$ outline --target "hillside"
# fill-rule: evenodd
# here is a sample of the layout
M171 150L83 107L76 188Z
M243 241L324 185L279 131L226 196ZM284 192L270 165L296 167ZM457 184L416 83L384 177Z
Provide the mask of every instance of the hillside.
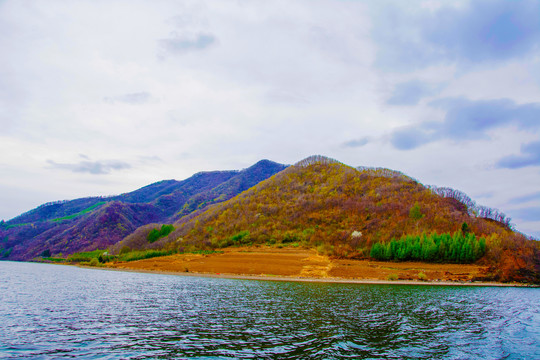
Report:
M264 160L244 170L201 172L183 181L169 180L161 181L131 192L111 197L94 197L48 203L14 218L0 225L0 258L12 260L29 260L44 254L56 255L61 254L66 255L81 251L89 251L99 248L105 248L116 243L142 225L160 222L170 222L194 211L202 209L208 204L227 200L268 177L284 169L287 166Z
M140 228L113 248L117 253L122 248L138 249L159 248L181 251L189 249L215 249L231 246L262 244L286 244L316 248L319 253L339 258L370 258L374 245L389 246L393 239L395 245L404 235L417 240L418 246L425 246L429 241L438 246L435 251L444 251L438 237L430 238L430 234L448 234L449 242L453 238L464 239L458 249L466 255L447 258L468 262L475 261L488 267L485 279L540 282L540 250L537 242L513 231L498 211L474 211L456 197L448 197L396 171L360 168L356 169L324 157L312 157L290 167L229 200L209 207L206 211L185 216L177 221L173 232L152 243L147 242L148 233L154 228L150 225ZM480 241L484 241L485 247L481 250Z
M181 209L174 214L169 221L174 222L182 217L202 208L212 204L228 200L273 175L285 169L286 166L267 160L262 160L252 166L239 172L234 176L208 191L198 193L185 202Z

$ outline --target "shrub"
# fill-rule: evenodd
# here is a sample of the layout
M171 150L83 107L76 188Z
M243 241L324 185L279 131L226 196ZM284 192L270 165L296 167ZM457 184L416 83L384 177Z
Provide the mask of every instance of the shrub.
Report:
M160 231L156 229L152 229L148 234L147 237L147 241L150 243L152 243L158 240L160 236Z
M334 255L334 246L327 244L322 244L316 247L317 252L321 255L325 255L330 256Z
M421 281L427 281L428 279L426 274L422 272L418 273L418 279Z
M388 280L393 281L398 280L398 275L393 273L394 274L389 274L387 278Z
M414 220L419 220L421 219L426 215L422 214L420 207L418 203L415 203L411 208L409 212L409 214L410 218Z
M229 243L234 244L232 245L242 244L246 244L250 243L250 232L246 230L237 233L229 238Z
M129 247L126 245L124 245L121 249L119 253L121 255L128 253L131 251L130 247Z
M152 229L147 236L147 240L149 243L153 243L159 239L168 235L175 229L173 225L171 225L163 224L159 230L155 229Z
M69 256L68 255L67 261L72 262L88 262L92 260L94 257L98 261L97 259L105 252L105 250L101 250L97 249L97 250L87 252L83 252L75 253Z
M171 255L177 252L173 250L145 250L143 251L133 251L119 256L118 260L127 262L151 258L156 257Z
M288 232L285 233L282 240L283 243L290 243L297 242L299 241L299 237L296 233L288 231Z

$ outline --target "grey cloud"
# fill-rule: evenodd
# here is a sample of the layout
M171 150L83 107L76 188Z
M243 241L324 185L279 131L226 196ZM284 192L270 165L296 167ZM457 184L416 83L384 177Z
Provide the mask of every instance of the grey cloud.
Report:
M433 140L433 137L420 127L416 128L410 127L406 127L397 130L393 132L391 136L390 141L394 147L400 150L410 150L416 148L429 142Z
M186 53L190 51L202 50L209 47L216 42L216 38L213 35L200 33L193 38L179 36L179 35L175 33L169 38L159 40L159 44L163 49L172 54L182 54Z
M114 170L121 170L131 168L131 165L125 162L114 160L92 161L81 161L77 163L69 164L62 163L58 163L52 160L48 160L49 168L56 169L68 170L74 172L95 174L96 175L100 175L107 174Z
M436 45L447 56L455 56L473 62L484 61L503 60L524 55L540 43L540 23L537 18L540 13L540 2L532 0L510 1L479 0L471 2L469 6L451 11L440 11L436 15L423 30L426 39Z
M418 124L415 128L398 129L392 134L391 141L394 146L399 149L412 149L432 141L443 138L458 140L463 140L485 138L488 130L499 127L513 125L524 130L540 130L540 103L533 103L518 105L510 99L485 100L473 101L462 98L445 98L429 103L431 107L445 110L446 114L442 122L426 122ZM536 153L534 149L523 148L526 151ZM535 161L534 158L527 157L524 161Z
M357 147L361 147L369 143L370 141L371 140L367 137L363 137L363 138L352 140L346 142L341 145L344 147L354 148Z
M512 216L517 219L520 219L526 221L539 221L540 219L540 207L526 207L528 208L517 209L512 211Z
M138 159L141 163L150 163L163 162L163 161L160 157L153 155L155 156L139 156Z
M307 104L311 102L301 95L299 95L282 91L273 91L268 93L267 93L266 97L268 101L275 103L292 104L292 105Z
M390 105L416 105L420 100L423 97L430 94L432 91L431 87L424 83L419 81L408 81L410 82L399 83L395 88L391 96L386 103Z
M511 155L503 158L498 161L496 165L500 168L516 169L531 166L540 166L540 141L536 141L521 146L521 155Z
M134 104L134 105L146 103L151 100L151 94L147 92L138 92L136 93L132 93L111 97L105 97L104 100L106 102L112 104L119 102L121 103Z
M514 123L522 128L533 125L532 116L540 117L540 104L516 105L513 101L508 99L488 100L472 101L462 98L447 98L432 102L430 105L436 108L441 108L447 111L443 124L441 125L440 132L446 136L452 138L476 138L483 135L486 130L507 124Z
M496 62L525 56L536 50L540 44L540 23L537 18L540 11L540 2L532 0L509 1L499 0L477 0L460 7L444 6L434 12L429 10L411 11L407 8L386 6L381 9L377 9L375 26L372 33L379 46L377 62L380 66L393 70L401 70L428 66L432 64L457 61L464 63Z
M493 192L485 192L483 193L477 194L473 197L478 198L484 198L489 199L494 197L495 193Z
M186 13L179 15L174 16L168 19L166 22L175 25L175 27L181 28L186 27L190 25L199 25L202 21L196 17L194 17L192 12L190 13Z
M512 198L509 202L509 203L514 204L518 204L532 201L539 200L540 200L540 192L535 192L537 193L534 193L523 196Z

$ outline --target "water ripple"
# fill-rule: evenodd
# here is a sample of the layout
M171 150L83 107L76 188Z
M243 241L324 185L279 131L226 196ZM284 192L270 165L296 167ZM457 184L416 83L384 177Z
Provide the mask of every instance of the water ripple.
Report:
M81 358L86 359L209 358L291 359L296 358L325 359L341 358L370 359L540 359L540 289L407 286L292 283L216 279L116 272L39 264L0 262L0 357L8 359Z

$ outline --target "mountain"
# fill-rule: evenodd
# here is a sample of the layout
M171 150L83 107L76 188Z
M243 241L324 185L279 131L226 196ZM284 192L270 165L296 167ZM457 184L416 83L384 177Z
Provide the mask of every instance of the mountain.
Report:
M161 222L172 222L193 211L201 210L207 205L227 200L272 175L287 167L267 160L263 160L244 170L201 172L183 181L166 180L151 184L135 191L111 197L92 197L44 204L15 218L0 224L0 258L12 260L30 260L43 254L55 255L60 254L67 255L75 252L106 248L121 240L142 225Z
M262 244L292 244L316 248L321 252L334 257L367 258L380 256L378 248L402 247L394 258L407 258L407 254L403 255L405 240L400 245L399 240L409 235L408 241L418 247L418 256L431 261L443 261L429 255L439 251L453 262L476 262L490 267L486 280L540 282L540 243L510 229L509 222L500 212L479 207L471 208L472 204L464 194L456 191L446 191L426 186L399 172L386 169L354 168L331 159L315 156L304 160L265 180L227 201L210 206L205 210L182 217L174 223L175 231L152 243L147 241L149 232L155 227L148 225L138 229L111 249L117 253L121 248L138 249L162 248L182 251L188 249L214 249L228 246Z
M181 210L171 217L170 222L173 222L193 212L209 205L227 200L254 186L260 182L285 169L286 166L267 160L262 160L252 166L239 172L234 176L208 191L198 193L185 202Z

